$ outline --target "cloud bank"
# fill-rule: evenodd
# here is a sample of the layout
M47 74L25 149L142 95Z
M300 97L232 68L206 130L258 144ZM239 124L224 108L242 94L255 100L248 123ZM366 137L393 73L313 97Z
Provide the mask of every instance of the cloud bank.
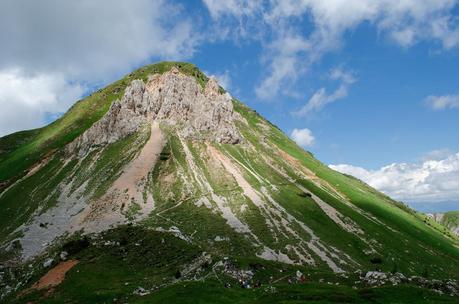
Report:
M62 112L83 93L83 89L107 83L128 72L134 67L147 62L152 58L173 59L187 58L193 55L196 46L201 38L190 17L186 16L181 6L162 0L98 0L64 1L46 0L38 1L16 0L4 0L0 12L0 39L3 43L0 49L0 75L4 81L0 81L0 104L2 108L0 119L0 136L13 131L42 125L45 119L45 114ZM13 88L18 90L15 96Z
M442 158L438 158L425 159L419 163L395 163L381 168L377 170L367 170L363 168L345 164L335 165L330 165L331 168L340 172L352 175L362 180L377 189L396 199L404 201L421 203L426 202L459 201L459 152ZM435 153L434 155L438 156L442 154Z

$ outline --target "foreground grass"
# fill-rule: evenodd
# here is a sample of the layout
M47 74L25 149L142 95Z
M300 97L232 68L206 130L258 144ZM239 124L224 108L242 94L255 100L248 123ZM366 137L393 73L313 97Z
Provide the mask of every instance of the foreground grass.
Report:
M371 288L355 290L347 286L331 286L327 284L314 283L310 283L298 285L277 284L256 289L242 289L237 287L228 289L223 288L217 281L210 282L189 282L177 284L160 291L152 295L141 297L131 298L131 303L180 303L184 304L231 303L251 303L255 304L284 303L401 303L457 303L458 299L447 296L437 295L430 291L420 289L414 286L406 286Z
M27 289L45 273L48 269L40 269L23 290L7 299L7 303L186 303L261 303L265 304L274 303L458 303L458 299L446 295L442 295L410 285L386 286L375 288L368 288L364 286L354 287L354 277L346 278L337 276L331 273L310 272L314 270L301 268L308 275L307 282L289 284L285 278L294 274L299 267L256 259L232 258L239 269L252 269L255 274L254 280L261 281L261 287L252 289L241 289L235 280L220 272L212 270L212 265L219 261L220 257L214 256L211 263L203 265L201 270L191 277L177 278L177 271L192 262L202 254L200 249L168 234L138 227L124 226L105 233L88 244L78 238L63 245L70 253L70 258L80 262L68 272L64 281L58 286L50 290L31 291ZM139 286L151 292L142 296L134 293ZM229 289L223 285L228 282L232 283Z

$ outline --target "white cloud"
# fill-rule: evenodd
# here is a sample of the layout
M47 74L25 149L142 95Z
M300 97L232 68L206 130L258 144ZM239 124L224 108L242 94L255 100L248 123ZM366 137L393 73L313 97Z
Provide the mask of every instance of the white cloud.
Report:
M211 27L206 30L207 39L212 40L224 40L229 38L235 40L238 44L241 38L246 39L254 39L255 37L259 37L259 33L256 29L261 21L262 23L262 14L263 0L202 0L209 12L211 17L214 22Z
M445 95L443 96L428 96L425 101L428 106L435 110L443 110L448 109L459 108L459 95Z
M320 111L327 105L334 102L347 96L349 87L356 81L352 74L341 69L333 69L330 75L330 79L335 80L340 82L338 87L333 93L328 93L326 89L322 88L315 92L306 104L299 110L292 114L299 117L305 117L311 113Z
M447 158L451 155L453 154L451 150L446 148L442 149L440 149L434 150L430 152L425 154L421 159L424 163L424 161L435 160L441 160Z
M9 70L0 71L0 112L0 134L6 134L19 129L28 129L38 127L45 123L44 118L50 113L59 113L67 110L69 106L81 96L84 90L79 84L68 84L61 75L55 74L47 74L27 75L22 71L17 69Z
M299 145L303 147L309 147L313 145L315 141L315 138L310 130L306 128L302 129L296 129L295 127L291 133L290 138L294 141Z
M439 153L434 153L435 157L432 159L426 159L419 163L396 163L383 167L378 170L367 170L363 168L345 164L337 165L329 165L332 169L355 176L377 189L396 199L411 202L429 202L452 201L459 201L459 153L450 155L438 160Z
M141 63L153 56L174 59L187 57L193 54L198 38L192 28L195 26L189 18L183 15L181 7L162 0L134 0L130 1L114 0L99 0L63 1L45 0L37 1L15 0L4 0L0 12L0 40L4 42L0 51L0 69L19 66L30 72L59 72L88 81L102 81L116 73L125 73L133 66Z
M97 0L64 1L46 0L37 1L17 0L3 0L0 12L0 40L2 44L0 51L0 72L3 76L11 74L11 71L20 71L13 76L29 84L35 79L37 85L43 85L40 89L33 86L23 85L17 97L12 95L0 101L2 105L7 104L9 117L20 117L27 105L27 112L33 108L24 101L24 96L34 97L34 89L48 94L40 95L42 108L36 107L36 118L11 120L9 126L3 121L0 136L4 133L34 126L44 122L44 112L67 108L67 97L58 98L57 96L65 93L62 88L80 88L79 84L90 87L108 83L130 71L135 67L154 59L182 59L192 56L196 47L201 40L197 25L189 16L185 16L183 8L164 0ZM11 84L0 84L0 92L6 86ZM48 104L43 100L48 97L52 99ZM7 115L3 107L1 115ZM30 103L37 104L36 99Z
M203 1L210 13L213 18L217 19L222 16L229 15L240 17L244 16L251 15L256 12L259 8L261 1L255 0L227 0L223 1L219 0L203 0Z
M219 73L215 73L205 72L206 75L209 75L209 77L213 77L218 80L219 85L223 87L226 90L230 90L232 86L232 82L230 72L227 70L223 71L225 72Z
M264 65L268 67L265 77L256 90L257 96L263 99L273 98L280 92L286 91L281 88L290 85L309 69L311 64L320 60L323 54L338 49L343 43L344 34L364 23L372 25L377 31L403 47L409 47L423 40L438 42L445 49L450 49L459 45L459 28L452 12L457 4L455 0L394 0L289 0L251 1L236 0L228 1L204 0L212 16L217 20L233 16L235 23L227 24L228 28L248 25L253 26L250 20L254 18L259 26L246 31L240 29L237 33L248 33L260 40L265 50ZM305 21L311 21L311 28L304 28Z
M296 64L296 59L292 56L280 56L273 59L270 66L271 72L255 90L257 96L262 99L271 99L275 97L279 92L281 87L296 80L297 76L297 72L295 68Z
M268 50L267 60L269 65L269 73L268 75L255 90L257 96L262 99L270 99L276 96L281 91L288 91L293 83L297 80L298 76L305 72L305 68L299 61L299 54L308 50L309 50L310 46L309 42L301 36L293 33L282 33L282 39L278 39L270 43ZM280 90L283 86L284 90Z

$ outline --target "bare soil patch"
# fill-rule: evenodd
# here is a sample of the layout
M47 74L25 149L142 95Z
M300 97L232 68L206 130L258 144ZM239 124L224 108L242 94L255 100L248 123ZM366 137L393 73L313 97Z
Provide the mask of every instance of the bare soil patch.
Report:
M79 262L76 260L67 260L69 261L62 262L50 270L38 281L30 288L32 289L39 290L52 288L57 286L63 282L65 278L66 273L74 267Z

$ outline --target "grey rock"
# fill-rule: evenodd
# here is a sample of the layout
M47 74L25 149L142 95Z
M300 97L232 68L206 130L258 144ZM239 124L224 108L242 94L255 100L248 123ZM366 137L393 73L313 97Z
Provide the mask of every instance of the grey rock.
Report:
M64 261L67 260L68 254L68 252L64 251L63 250L60 254L60 259Z
M139 287L133 291L133 293L134 295L145 296L151 293L142 287Z
M384 272L374 271L370 271L366 273L363 279L364 282L369 285L374 286L378 286L383 285L386 281L388 277L387 276Z
M155 120L168 127L176 129L178 134L188 139L214 141L219 143L236 144L242 140L234 122L240 118L233 110L232 98L228 93L220 94L218 82L211 77L203 90L195 78L181 73L175 67L172 70L163 74L155 74L150 76L146 84L141 80L135 80L126 88L123 98L114 102L107 113L89 129L67 146L67 152L83 157L89 153L94 147L103 146L117 141L139 130L141 126Z
M365 274L365 279L372 279L383 280L387 279L387 275L383 272L375 271L370 271Z
M54 261L54 259L50 258L49 258L43 263L43 267L47 268L51 266Z

